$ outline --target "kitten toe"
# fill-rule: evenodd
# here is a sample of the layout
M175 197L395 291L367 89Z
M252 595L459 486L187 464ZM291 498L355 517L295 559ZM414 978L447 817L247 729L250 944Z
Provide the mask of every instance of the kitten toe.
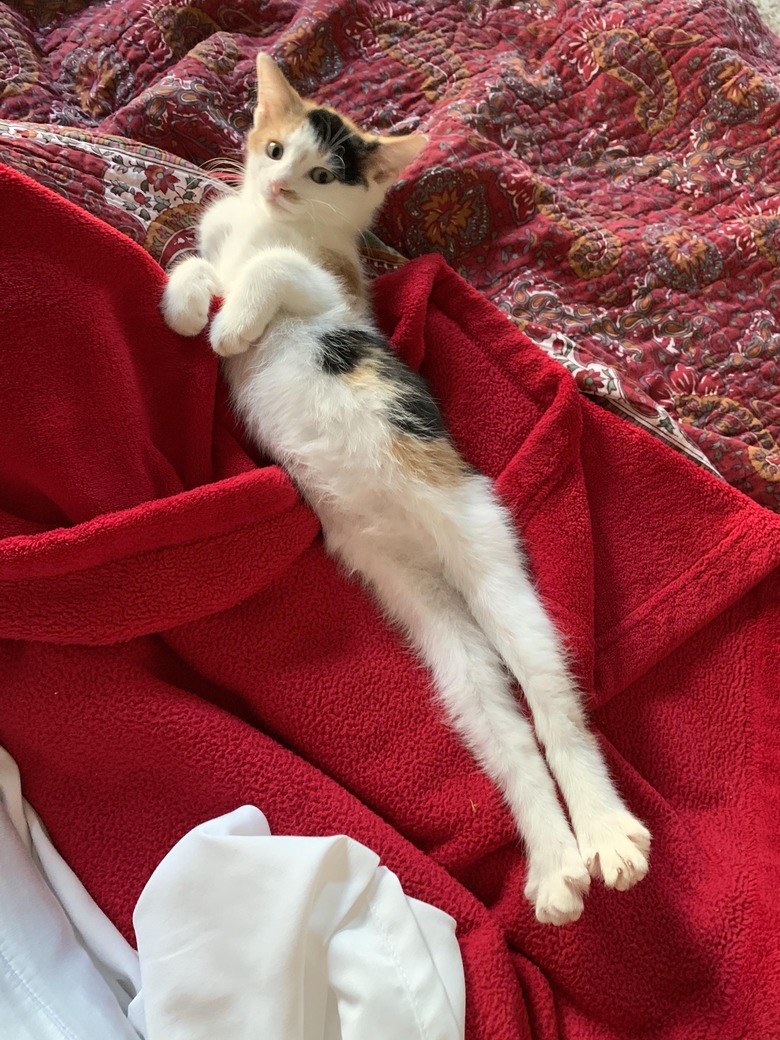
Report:
M563 851L558 863L540 870L532 866L529 870L529 876L525 891L526 898L534 904L537 919L542 923L548 923L558 926L577 921L584 910L584 897L587 893L590 882L589 872L576 849Z
M647 828L628 811L608 815L594 821L585 835L579 835L581 852L592 877L602 879L605 885L618 891L625 891L644 878L648 871L648 859L651 841L651 835Z

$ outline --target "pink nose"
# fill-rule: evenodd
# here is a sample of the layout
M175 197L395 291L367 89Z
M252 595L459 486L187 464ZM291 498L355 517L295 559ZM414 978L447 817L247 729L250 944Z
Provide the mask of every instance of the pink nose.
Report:
M282 194L289 190L287 182L280 180L270 182L270 189L273 198L277 198Z

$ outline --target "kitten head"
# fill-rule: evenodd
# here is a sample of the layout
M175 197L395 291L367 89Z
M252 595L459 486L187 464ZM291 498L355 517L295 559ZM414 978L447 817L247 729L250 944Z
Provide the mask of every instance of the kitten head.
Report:
M332 110L302 99L288 83L274 61L266 54L257 57L258 98L253 127L248 136L244 189L250 196L261 198L281 221L312 220L321 225L350 229L357 233L368 228L388 189L404 168L414 160L426 143L423 135L409 135L390 138L364 133L349 120Z

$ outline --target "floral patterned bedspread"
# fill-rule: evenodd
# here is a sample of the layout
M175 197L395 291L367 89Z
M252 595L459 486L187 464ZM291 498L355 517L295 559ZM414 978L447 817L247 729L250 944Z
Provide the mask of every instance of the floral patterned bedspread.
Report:
M574 373L580 387L694 457L770 508L780 508L780 41L763 26L749 0L418 0L309 0L300 4L273 0L0 0L0 159L31 174L131 235L165 265L191 244L197 214L221 181L198 167L217 156L239 157L253 102L253 60L258 47L271 51L300 91L337 105L376 131L424 130L430 144L390 197L366 256L377 271L429 250L438 252Z

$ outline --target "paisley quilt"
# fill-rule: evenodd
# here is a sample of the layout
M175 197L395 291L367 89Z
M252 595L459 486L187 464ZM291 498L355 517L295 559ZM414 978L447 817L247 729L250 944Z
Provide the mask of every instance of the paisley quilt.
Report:
M383 132L420 130L429 135L428 148L392 193L365 254L376 273L425 252L437 252L573 373L581 390L647 428L771 509L780 510L780 41L762 24L750 0L459 0L307 0L303 3L251 0L6 0L0 3L0 160L35 177L129 234L165 266L192 243L192 225L220 181L201 167L217 157L239 158L253 103L253 60L258 47L273 53L299 91L341 107L368 128Z

